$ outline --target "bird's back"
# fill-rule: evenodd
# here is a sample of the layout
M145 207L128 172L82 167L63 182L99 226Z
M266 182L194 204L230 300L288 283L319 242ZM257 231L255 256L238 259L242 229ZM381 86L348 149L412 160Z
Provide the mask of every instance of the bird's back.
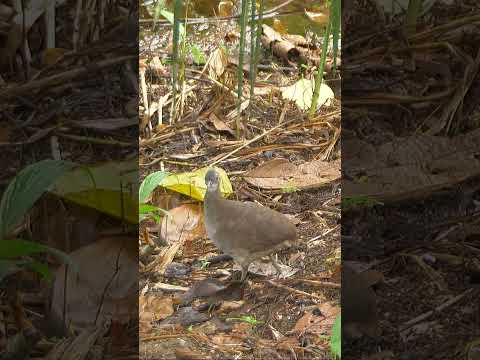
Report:
M217 198L210 203L206 203L205 219L207 227L208 235L221 250L233 256L240 253L243 258L254 254L261 255L265 253L273 252L277 247L288 241L294 241L297 235L295 226L289 220L285 215L270 209L251 202L243 202L228 200L221 198Z

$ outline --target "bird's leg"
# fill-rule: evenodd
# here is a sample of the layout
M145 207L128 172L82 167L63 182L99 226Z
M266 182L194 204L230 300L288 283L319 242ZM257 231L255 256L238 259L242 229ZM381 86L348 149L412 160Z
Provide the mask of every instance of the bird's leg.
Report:
M243 264L241 265L242 269L240 282L243 283L245 281L246 277L247 277L249 264Z
M282 271L279 265L276 261L272 254L271 255L270 253L269 258L275 268L277 272L277 276L279 279L282 274Z

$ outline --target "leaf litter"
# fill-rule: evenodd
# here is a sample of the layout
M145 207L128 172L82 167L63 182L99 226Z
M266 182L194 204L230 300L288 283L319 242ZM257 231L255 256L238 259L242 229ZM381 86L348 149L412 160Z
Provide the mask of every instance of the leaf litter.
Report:
M261 260L251 264L248 283L242 285L228 280L236 268L208 239L204 229L190 227L191 222L203 223L201 196L192 196L202 191L201 182L191 181L189 186L198 187L187 192L157 187L148 203L162 207L174 215L171 219L163 218L159 224L141 224L140 246L152 248L140 262L140 294L158 298L157 304L167 304L161 314L173 312L169 317L141 324L141 359L238 357L244 359L271 358L293 359L300 358L330 359L328 340L339 308L339 279L338 272L340 239L338 223L340 212L338 184L340 171L339 150L340 116L338 98L323 107L308 121L304 113L294 102L283 98L279 89L300 79L291 60L285 71L265 64L274 62L282 69L284 59L269 55L260 63L254 102L242 102L242 119L251 110L250 118L240 122L242 137L236 138L237 117L236 96L230 89L235 85L236 55L226 56L217 39L225 37L225 45L235 51L235 24L226 22L207 26L208 30L200 36L194 31L187 36L206 53L207 64L200 68L187 60L187 78L182 96L181 117L174 122L169 121L171 101L170 83L163 77L157 76L153 67L147 65L145 79L148 101L162 98L163 108L157 107L155 113L149 112L142 129L140 162L141 178L157 171L167 171L180 176L210 166L215 166L225 171L233 187L232 199L257 202L280 211L293 219L301 238L300 246L277 253L283 276L277 280L273 266ZM156 57L164 64L167 58L147 49L152 38L144 39L141 55L144 64L151 64ZM310 62L317 62L319 45L304 39L301 43L311 50L301 52ZM170 30L154 40L162 43L161 49L170 49ZM150 315L156 310L153 305L141 309ZM152 106L140 101L141 114ZM167 241L151 241L164 236L171 229ZM334 214L323 218L324 211Z

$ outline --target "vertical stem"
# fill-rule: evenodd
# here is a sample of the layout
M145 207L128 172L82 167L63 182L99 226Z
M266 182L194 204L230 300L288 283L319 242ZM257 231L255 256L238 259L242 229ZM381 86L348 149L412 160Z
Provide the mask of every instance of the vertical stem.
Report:
M255 71L255 63L257 59L256 56L256 38L257 32L256 30L258 25L255 20L256 14L256 0L251 0L251 11L250 34L250 65L249 69L250 75L250 93L249 114L249 118L251 113L252 104L254 97L255 80L256 76Z
M323 74L328 47L330 35L332 24L332 17L330 17L324 34L324 38L322 48L322 53L319 66L316 74L315 81L315 87L314 92L312 98L312 102L311 107L309 111L308 118L312 118L315 113L317 109L318 100L321 86L323 79Z
M240 39L239 50L239 56L237 78L238 83L237 90L237 95L238 99L237 108L238 114L236 122L236 134L237 138L240 138L240 123L241 109L243 89L243 64L244 62L245 48L246 28L248 15L247 14L248 0L242 0L241 7L240 25L241 25Z
M177 90L178 75L179 53L180 31L180 21L179 21L181 6L181 0L174 0L174 18L173 41L173 51L172 74L172 102L170 118L170 123L173 123L175 119L176 104Z
M258 19L257 26L256 31L257 29L256 38L255 51L254 72L256 78L260 52L260 44L261 36L263 32L263 24L264 4L264 0L260 0L260 5Z
M407 36L409 36L415 34L416 30L417 21L421 6L421 0L410 0L409 3L407 13L407 17L406 22L405 29Z

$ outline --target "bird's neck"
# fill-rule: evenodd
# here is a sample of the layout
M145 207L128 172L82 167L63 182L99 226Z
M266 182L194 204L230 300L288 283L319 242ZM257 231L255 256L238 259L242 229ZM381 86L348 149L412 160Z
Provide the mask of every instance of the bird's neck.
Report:
M211 204L215 202L216 202L222 198L221 193L219 188L215 189L217 190L207 190L204 200L205 206L208 207L210 203Z

